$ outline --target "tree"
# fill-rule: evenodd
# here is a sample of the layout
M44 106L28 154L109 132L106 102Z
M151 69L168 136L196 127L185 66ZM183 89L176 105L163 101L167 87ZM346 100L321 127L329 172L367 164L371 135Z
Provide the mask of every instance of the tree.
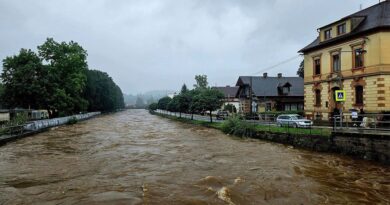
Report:
M191 90L187 93L188 97L188 99L190 102L188 109L188 110L191 114L191 120L193 120L193 117L194 113L201 111L202 107L201 109L200 105L196 99L199 99L196 96L200 94L200 90L196 89L192 89L194 90Z
M124 101L123 94L121 90L107 73L96 70L87 70L87 82L85 90L85 98L88 102L88 111L96 111L109 112L124 108Z
M297 74L299 77L304 78L304 60L302 60L298 69Z
M25 108L34 108L38 109L43 108L45 104L44 100L48 97L47 93L47 89L50 85L47 67L43 65L40 58L33 51L25 49L21 49L18 55L15 55L11 57L6 57L3 61L3 71L1 75L3 83L3 89L2 98L7 108L13 108L18 107Z
M167 110L171 112L175 112L179 111L179 107L178 96L174 96L176 97L173 97L171 101L169 102L167 106Z
M197 75L195 76L196 84L194 84L194 88L197 89L206 89L208 87L207 76L208 75Z
M156 103L152 103L148 106L149 110L150 110L154 111L158 109L158 104Z
M64 42L59 43L50 38L48 38L45 43L38 47L39 56L46 62L48 70L50 86L47 87L46 106L50 116L57 116L59 110L63 115L75 113L86 110L88 106L88 102L82 97L85 89L87 78L86 74L88 67L86 59L87 55L87 51L83 49L80 45L72 41L68 43Z
M209 111L210 121L211 123L212 121L212 111L213 111L221 107L223 103L224 95L223 93L218 90L210 88L208 88L203 90L197 95L196 95L194 100L197 107L200 109Z
M169 97L168 96L161 98L158 102L158 109L164 110L168 110L167 109L169 103L172 99Z
M188 88L187 88L186 84L183 84L182 89L181 87L181 92L179 93L184 94L188 92Z

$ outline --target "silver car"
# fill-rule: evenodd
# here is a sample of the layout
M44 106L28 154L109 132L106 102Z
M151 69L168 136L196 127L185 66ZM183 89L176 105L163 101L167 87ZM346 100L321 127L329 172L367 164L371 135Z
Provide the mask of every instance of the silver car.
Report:
M276 120L277 125L280 126L289 126L297 128L310 128L313 124L313 122L297 114L282 114L284 115L279 115Z

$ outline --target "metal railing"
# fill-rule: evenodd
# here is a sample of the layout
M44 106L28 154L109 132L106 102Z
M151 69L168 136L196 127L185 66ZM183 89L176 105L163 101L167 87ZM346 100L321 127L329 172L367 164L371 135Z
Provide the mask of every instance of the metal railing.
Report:
M386 135L390 135L390 114L372 113L374 114L359 114L345 113L341 115L336 115L330 120L333 120L333 132L351 133L374 134Z
M306 126L306 127L298 125L292 122L287 122L283 124L277 124L276 120L277 116L276 114L258 114L259 119L253 120L244 120L254 126L259 131L278 133L291 134L310 135L329 136L331 133L331 127ZM172 112L165 110L155 110L154 112L164 115L169 116L175 117L179 117L180 115L178 112ZM209 115L204 115L194 114L193 119L194 120L209 122L210 120ZM181 113L181 117L185 119L191 119L192 114L185 113ZM222 122L225 120L219 120L213 115L213 122Z

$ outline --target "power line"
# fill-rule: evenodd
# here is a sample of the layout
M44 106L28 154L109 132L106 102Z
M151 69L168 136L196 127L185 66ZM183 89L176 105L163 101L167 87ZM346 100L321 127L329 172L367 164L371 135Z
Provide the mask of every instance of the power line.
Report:
M256 75L265 71L267 71L275 68L279 66L292 61L296 59L302 55L297 55L293 57L286 60L280 62L274 65L263 69L259 71L252 74L252 75Z

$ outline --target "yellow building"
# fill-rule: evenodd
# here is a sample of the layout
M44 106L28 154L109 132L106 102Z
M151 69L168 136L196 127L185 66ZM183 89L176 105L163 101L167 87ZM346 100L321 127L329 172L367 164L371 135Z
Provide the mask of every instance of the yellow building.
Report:
M374 113L384 111L390 111L390 1L385 1L334 22L318 29L319 35L317 39L306 47L299 51L304 54L304 78L305 114L312 119L317 119L328 120L335 108L347 112L352 109L362 109L366 112L370 112ZM334 94L336 90L346 90L346 101L342 103L335 101Z

